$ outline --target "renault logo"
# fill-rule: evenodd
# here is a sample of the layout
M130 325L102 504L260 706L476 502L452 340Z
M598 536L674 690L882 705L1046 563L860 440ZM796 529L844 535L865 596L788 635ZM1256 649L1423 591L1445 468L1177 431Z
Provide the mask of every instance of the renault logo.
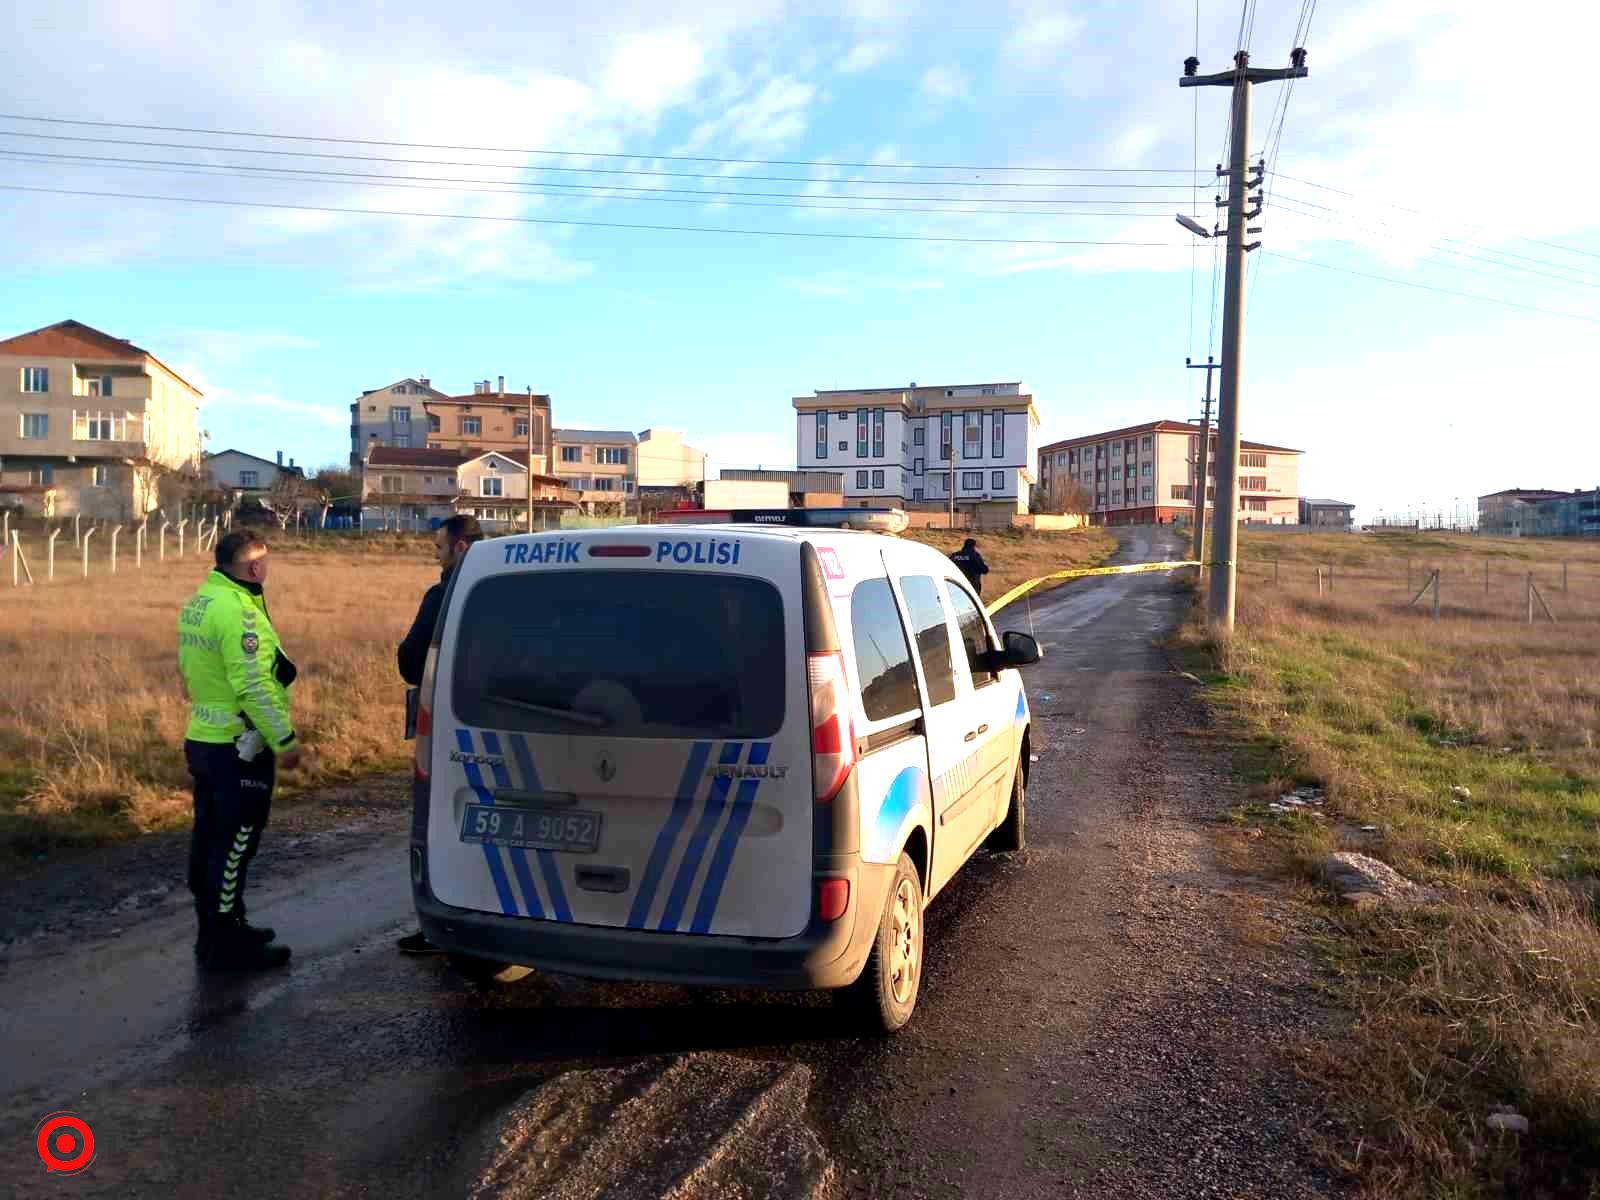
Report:
M609 782L613 780L616 774L616 765L608 751L602 751L595 760L595 770L600 779L604 782Z

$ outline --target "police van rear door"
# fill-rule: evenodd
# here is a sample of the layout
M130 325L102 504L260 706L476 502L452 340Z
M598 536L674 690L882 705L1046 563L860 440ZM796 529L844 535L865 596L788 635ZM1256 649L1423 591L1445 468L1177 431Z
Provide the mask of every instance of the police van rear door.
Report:
M475 547L463 564L442 638L434 718L433 780L428 831L429 875L437 896L447 904L529 918L634 929L779 938L802 932L810 915L812 830L809 725L799 593L800 542L791 534L676 526L495 539Z

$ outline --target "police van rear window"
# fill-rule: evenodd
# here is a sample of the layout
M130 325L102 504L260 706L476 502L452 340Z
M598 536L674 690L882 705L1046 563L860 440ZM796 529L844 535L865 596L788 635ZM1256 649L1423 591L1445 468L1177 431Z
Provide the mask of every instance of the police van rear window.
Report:
M654 571L577 571L543 574L511 574L488 577L472 588L457 626L452 695L456 718L479 727L614 738L766 738L777 733L783 721L786 670L782 600L776 589L764 579Z

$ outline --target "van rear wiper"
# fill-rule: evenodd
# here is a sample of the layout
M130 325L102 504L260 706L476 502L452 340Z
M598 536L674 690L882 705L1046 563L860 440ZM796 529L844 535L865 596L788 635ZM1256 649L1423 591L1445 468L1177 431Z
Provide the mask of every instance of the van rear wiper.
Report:
M543 705L490 691L484 697L490 702L544 716L552 717L592 728L607 728L614 722L604 715L578 709Z

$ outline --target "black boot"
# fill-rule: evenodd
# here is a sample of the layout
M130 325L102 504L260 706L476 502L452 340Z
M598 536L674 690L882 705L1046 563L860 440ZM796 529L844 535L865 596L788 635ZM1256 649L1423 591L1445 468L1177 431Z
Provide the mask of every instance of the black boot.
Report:
M242 931L237 920L223 918L204 923L196 947L196 957L201 967L208 971L253 971L286 965L292 953L287 946L265 944Z
M275 929L269 926L256 926L249 923L245 915L240 913L236 922L236 931L246 940L262 945L272 942L276 935Z

